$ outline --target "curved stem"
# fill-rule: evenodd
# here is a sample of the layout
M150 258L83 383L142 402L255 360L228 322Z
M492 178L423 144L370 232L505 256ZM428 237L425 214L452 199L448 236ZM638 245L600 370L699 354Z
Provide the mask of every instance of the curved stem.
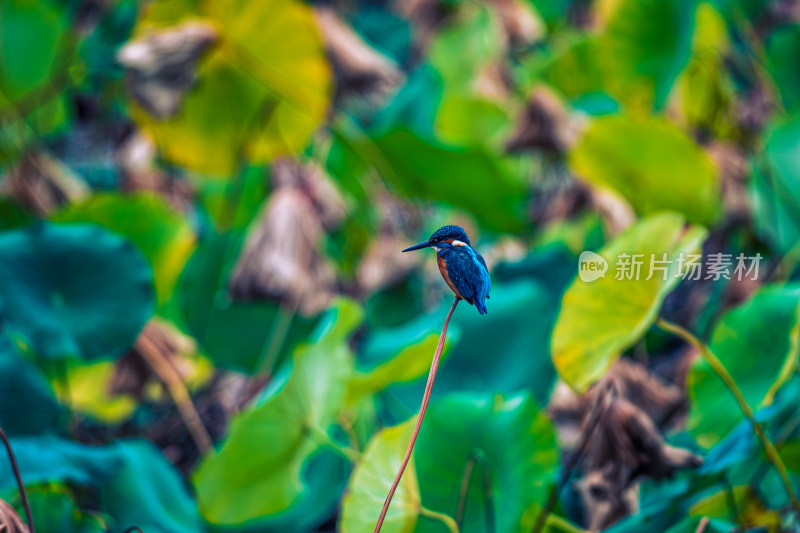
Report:
M292 305L290 309L285 309L282 305L278 305L277 315L274 321L269 335L265 342L265 347L260 355L255 367L253 378L266 375L272 371L280 353L289 331L297 311L297 305Z
M163 383L178 409L180 415L184 421L201 455L206 453L213 448L213 442L198 413L193 403L190 395L181 377L169 361L164 358L158 348L148 337L144 331L137 340L136 346L139 353Z
M134 531L138 531L139 533L143 533L143 531L137 526L130 526L123 532L126 533L131 533Z
M20 493L23 507L24 507L30 533L35 533L33 519L27 495L21 476L13 450L7 437L3 430L0 427L0 435L7 450L10 462Z
M759 407L770 405L781 386L787 382L797 370L800 357L800 300L799 298L795 308L794 323L789 334L789 349L779 372L778 377L772 384L763 399Z
M327 432L316 426L309 426L309 431L316 442L322 446L324 446L339 454L352 463L356 463L360 457L360 453L353 449L335 442Z
M454 301L446 318L436 351L433 358L417 421L413 432L404 458L399 470L386 498L373 533L379 533L390 504L405 469L411 457L414 445L419 433L429 401L445 340L449 322L457 305L461 298L456 296Z
M698 524L697 529L696 527L695 533L703 533L707 526L710 521L711 520L707 517L703 517Z
M430 510L424 507L420 507L420 515L430 518L438 520L444 524L450 531L452 533L459 533L459 528L457 524L453 518L446 514Z
M701 341L690 332L679 325L669 322L659 317L655 323L666 331L679 337L699 350L704 360L724 383L735 398L744 415L751 423L768 459L776 468L789 497L794 511L800 516L800 502L788 476L787 470L774 445L769 439L760 423L756 419L753 411L724 365L705 343Z
M557 529L565 533L586 533L586 530L576 526L567 520L557 515L551 514L546 517L546 522L549 527Z

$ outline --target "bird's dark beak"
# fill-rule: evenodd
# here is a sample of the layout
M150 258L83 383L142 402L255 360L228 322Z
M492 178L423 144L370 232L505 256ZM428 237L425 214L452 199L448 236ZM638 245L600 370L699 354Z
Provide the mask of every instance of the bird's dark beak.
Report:
M433 245L432 243L428 241L424 241L424 242L419 243L402 250L402 252L405 252L417 250L432 246Z

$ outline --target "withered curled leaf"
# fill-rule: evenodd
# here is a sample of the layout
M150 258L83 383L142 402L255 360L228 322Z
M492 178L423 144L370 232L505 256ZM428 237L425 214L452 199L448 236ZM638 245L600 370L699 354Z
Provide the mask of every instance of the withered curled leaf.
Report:
M193 371L193 362L187 357L196 352L196 346L192 339L181 333L175 328L164 322L154 319L147 323L140 334L140 338L136 345L116 363L113 375L108 385L109 393L114 394L130 394L138 398L142 398L146 384L152 380L158 381L158 376L154 373L151 365L141 356L141 342L145 337L149 346L158 351L161 358L165 363L170 365L181 378L186 379Z
M578 396L565 388L558 388L552 397L549 409L558 426L563 442L571 442L574 447L583 449L581 463L584 476L576 485L581 496L589 518L588 527L593 530L603 529L637 510L637 493L639 484L643 478L659 479L672 476L679 469L695 467L702 464L702 459L688 450L669 445L664 439L659 428L673 422L676 414L683 409L685 401L684 393L676 386L663 382L644 367L629 360L620 359L603 379L594 386L583 396ZM577 424L579 433L574 435Z
M85 198L90 194L90 190L84 181L61 162L41 152L31 152L24 157L20 164L10 171L4 184L3 191L16 199L19 203L38 215L44 216L60 206L78 201Z
M127 70L127 85L134 99L149 113L159 119L167 118L177 113L185 93L195 80L195 65L202 55L217 38L217 32L212 25L199 22L188 22L171 29L155 31L125 45L117 52L117 59Z
M538 150L554 153L562 153L573 144L577 136L579 126L571 116L562 102L551 90L542 86L534 89L523 111L518 120L514 131L506 143L506 150L513 152L525 150Z
M336 189L318 166L302 165L292 160L284 159L273 164L272 174L274 190L251 230L233 272L229 286L232 296L238 300L277 299L305 314L314 314L326 308L336 292L337 285L334 271L320 249L324 230L336 224L345 214L344 202Z
M404 81L405 77L393 60L385 56L370 46L331 8L317 6L315 10L316 19L320 27L336 78L336 86L337 98L359 97L374 105L378 105L394 92Z

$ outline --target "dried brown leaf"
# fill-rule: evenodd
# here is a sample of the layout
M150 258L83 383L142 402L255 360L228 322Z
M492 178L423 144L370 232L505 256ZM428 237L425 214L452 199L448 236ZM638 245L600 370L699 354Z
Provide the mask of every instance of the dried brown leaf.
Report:
M229 288L233 297L242 300L265 299L278 299L306 314L314 314L327 307L337 290L337 283L334 271L320 249L324 229L337 223L345 213L345 205L335 188L318 167L309 165L303 166L286 158L273 165L273 182L276 187L247 238L243 251L234 269Z
M538 150L554 153L563 153L575 142L579 128L579 123L571 117L567 109L561 101L550 89L543 86L539 86L533 90L527 104L519 118L514 131L506 143L506 149L513 152L525 150Z
M170 117L177 113L186 91L194 82L196 64L202 55L218 38L216 29L210 24L198 22L188 22L171 29L154 31L123 46L117 54L117 60L128 70L127 85L134 99L153 116L161 119Z
M44 216L60 206L82 200L90 195L90 189L80 177L75 174L59 161L41 152L31 152L25 156L19 165L10 172L4 186L5 192L10 195L37 215Z
M351 96L365 98L371 105L378 105L394 92L404 83L405 77L394 61L380 53L370 46L347 24L339 16L333 9L326 7L315 7L315 15L321 30L337 81L337 98L346 98Z

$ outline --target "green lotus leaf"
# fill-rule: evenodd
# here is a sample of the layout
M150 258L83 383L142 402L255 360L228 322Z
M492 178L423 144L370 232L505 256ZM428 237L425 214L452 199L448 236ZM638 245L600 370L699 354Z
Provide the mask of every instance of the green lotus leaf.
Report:
M189 332L193 335L217 367L252 373L263 358L272 341L272 335L277 323L287 318L277 302L233 302L227 292L227 281L231 267L230 258L236 257L242 239L231 234L210 236L198 246L182 273L175 298ZM271 372L288 356L296 345L313 331L318 317L292 316L279 351L275 356L273 368L262 369Z
M307 459L319 449L322 437L342 409L347 381L352 371L352 356L347 344L348 335L361 321L362 313L356 304L343 301L333 309L312 340L295 351L293 368L289 377L276 391L273 387L259 404L236 416L232 421L228 437L220 449L204 458L195 473L194 482L201 511L210 523L222 525L237 525L286 510L304 489L303 466Z
M799 327L797 310L800 299L800 286L794 284L785 286L764 286L749 300L722 316L712 332L709 346L725 366L753 409L771 403L772 395L797 366L798 354L791 347L791 335L797 335L792 329ZM736 401L725 385L702 359L698 358L693 364L687 382L690 405L687 427L702 446L709 447L718 442L744 418L739 410L731 407Z
M67 99L63 90L69 81L68 73L75 50L69 25L69 18L63 3L46 0L31 2L24 0L10 0L0 3L0 116L3 120L0 126L0 163L20 155L27 144L36 140L38 136L53 132L67 121Z
M483 394L452 394L432 404L429 409L414 452L417 476L426 482L419 484L424 508L453 516L459 505L459 499L467 465L472 462L472 474L469 479L461 531L465 533L477 533L490 530L520 533L530 531L532 524L522 524L526 510L535 505L544 507L556 475L559 457L555 428L526 392L502 397ZM440 523L426 519L419 522L416 533L442 531ZM488 527L487 522L494 517L494 527ZM493 501L486 501L489 493Z
M46 533L102 533L107 530L101 517L79 509L71 492L65 485L53 484L31 488L27 491L34 523L37 532Z
M795 116L781 119L770 125L767 131L764 149L753 166L753 177L750 184L753 209L753 222L756 232L778 252L785 254L795 246L800 238L800 163L796 157L797 151L800 147L800 117Z
M424 141L408 131L397 130L379 136L373 139L356 142L388 181L405 196L440 201L470 212L488 228L504 231L518 231L523 225L526 187L521 161L501 156L482 146L474 146L465 148Z

